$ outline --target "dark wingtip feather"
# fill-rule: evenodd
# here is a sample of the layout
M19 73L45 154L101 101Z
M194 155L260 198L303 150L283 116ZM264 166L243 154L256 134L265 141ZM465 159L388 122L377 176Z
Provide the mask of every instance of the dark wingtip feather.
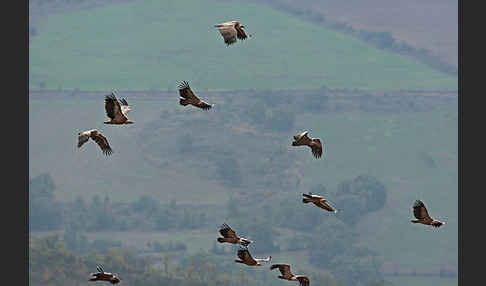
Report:
M190 88L188 83L187 81L183 81L179 84L178 88L179 86L179 90L186 89L186 88Z
M425 206L423 202L420 200L416 200L413 205L413 209L414 208L424 207Z

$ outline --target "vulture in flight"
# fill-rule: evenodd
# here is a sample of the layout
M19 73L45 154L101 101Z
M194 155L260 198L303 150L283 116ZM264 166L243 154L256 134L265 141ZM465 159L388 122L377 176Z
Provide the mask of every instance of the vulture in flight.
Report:
M324 197L312 194L310 191L309 194L304 194L306 193L301 194L306 198L303 198L303 203L312 203L318 207L326 210L332 212L336 213L338 211L332 207Z
M322 155L322 146L321 142L319 138L311 138L307 137L308 131L306 131L301 133L294 136L294 141L292 142L292 146L309 146L311 149L313 154L316 158L320 158Z
M271 256L270 256L266 258L253 258L246 247L240 246L240 248L237 253L237 255L239 259L235 261L235 262L244 264L250 266L261 266L260 262L267 262L271 261Z
M222 36L227 46L236 43L237 39L243 40L247 38L248 37L244 31L243 29L244 27L245 26L241 25L239 21L230 21L228 22L227 22L215 25L218 29Z
M240 244L244 246L248 246L252 241L248 239L239 237L234 230L229 227L225 222L220 228L219 230L220 234L224 237L220 237L216 240L221 243L227 242L228 243L236 244Z
M291 273L290 269L290 265L286 264L275 264L270 267L270 270L277 268L279 269L282 275L277 277L286 280L294 281L298 281L299 282L299 286L309 286L310 284L308 277L301 275L295 275Z
M415 217L418 220L411 220L412 223L421 223L426 225L430 225L434 227L438 227L442 226L445 222L438 221L430 217L426 208L424 204L421 200L416 200L413 205L413 213Z
M107 272L104 272L101 266L97 266L97 270L100 271L96 273L92 273L91 276L92 276L89 281L108 281L113 284L116 284L120 282L120 280L115 274Z
M89 130L79 133L78 134L78 148L79 148L91 138L91 139L95 141L101 149L103 153L103 154L108 155L107 156L112 154L113 152L107 140L98 130L94 129L93 130Z
M187 81L183 81L179 86L180 104L180 105L185 106L189 104L200 108L206 110L212 109L212 105L206 103L200 100L191 90Z
M114 90L110 95L105 96L105 108L106 114L111 120L103 123L108 124L114 124L118 125L125 124L131 124L135 123L129 120L128 119L128 114L131 110L126 100L123 98L119 101L116 99Z

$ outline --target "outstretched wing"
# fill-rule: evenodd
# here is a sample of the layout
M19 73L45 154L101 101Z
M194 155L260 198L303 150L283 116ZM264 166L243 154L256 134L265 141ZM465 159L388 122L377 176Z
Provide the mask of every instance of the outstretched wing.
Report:
M103 153L103 154L107 155L107 156L112 154L113 152L109 144L107 139L102 134L98 132L99 133L92 133L90 137L96 142L101 149Z
M127 117L129 112L131 111L131 109L127 102L123 97L120 101L121 105L121 111L124 116Z
M415 217L420 220L428 220L432 221L424 204L421 200L416 200L414 203L413 208L413 212Z
M237 34L237 38L241 40L243 40L247 38L247 36L242 27L240 26L242 25L236 24L235 27Z
M122 114L120 105L113 93L110 95L105 96L105 110L108 117L114 120L125 116Z
M294 276L291 272L290 269L290 265L288 264L275 264L270 267L270 270L272 270L276 268L278 268L284 278L290 278Z
M237 255L242 261L247 263L250 262L256 262L251 255L246 247L240 247L240 248L237 253Z
M314 204L320 208L324 209L331 212L336 212L336 210L330 205L326 202L324 201L320 201L318 202L314 202Z
M225 222L220 228L219 231L222 236L226 238L238 238L238 237L235 232L235 231L230 228Z
M90 135L83 132L78 135L78 148L79 148L85 143L89 140Z
M180 97L194 101L199 101L199 98L196 96L195 95L190 88L190 87L187 81L182 81L179 85L179 93Z
M293 136L295 141L299 141L302 137L307 135L308 131L304 131L304 132L297 134L294 136Z
M206 103L200 100L199 101L199 102L193 105L195 106L205 110L208 110L212 108L212 105Z
M320 139L316 138L314 140L313 138L309 146L311 147L313 155L317 158L320 158L322 155L322 145Z
M298 275L297 277L296 275L296 279L299 281L300 285L298 286L309 286L310 284L310 282L308 278L309 277L303 276Z
M227 45L228 46L235 43L237 40L238 33L236 29L233 26L229 25L220 25L218 28L218 29L224 40L224 41Z

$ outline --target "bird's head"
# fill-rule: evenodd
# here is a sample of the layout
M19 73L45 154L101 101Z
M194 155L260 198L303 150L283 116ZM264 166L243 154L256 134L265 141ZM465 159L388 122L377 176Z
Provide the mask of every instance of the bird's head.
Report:
M240 25L241 28L245 28L245 26L244 25Z

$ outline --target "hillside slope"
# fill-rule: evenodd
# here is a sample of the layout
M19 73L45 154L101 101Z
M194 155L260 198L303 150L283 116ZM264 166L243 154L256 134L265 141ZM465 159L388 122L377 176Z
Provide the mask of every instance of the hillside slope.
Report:
M433 70L409 58L376 49L346 35L330 31L262 5L191 0L187 1L148 1L120 4L51 16L38 30L38 35L31 40L29 51L29 88L79 88L83 90L108 90L115 87L122 89L175 89L178 82L183 79L190 80L194 87L214 89L258 89L317 88L324 86L335 88L355 88L367 90L427 89L440 90L457 90L457 79ZM227 48L213 24L239 18L246 26L246 31L254 36Z

